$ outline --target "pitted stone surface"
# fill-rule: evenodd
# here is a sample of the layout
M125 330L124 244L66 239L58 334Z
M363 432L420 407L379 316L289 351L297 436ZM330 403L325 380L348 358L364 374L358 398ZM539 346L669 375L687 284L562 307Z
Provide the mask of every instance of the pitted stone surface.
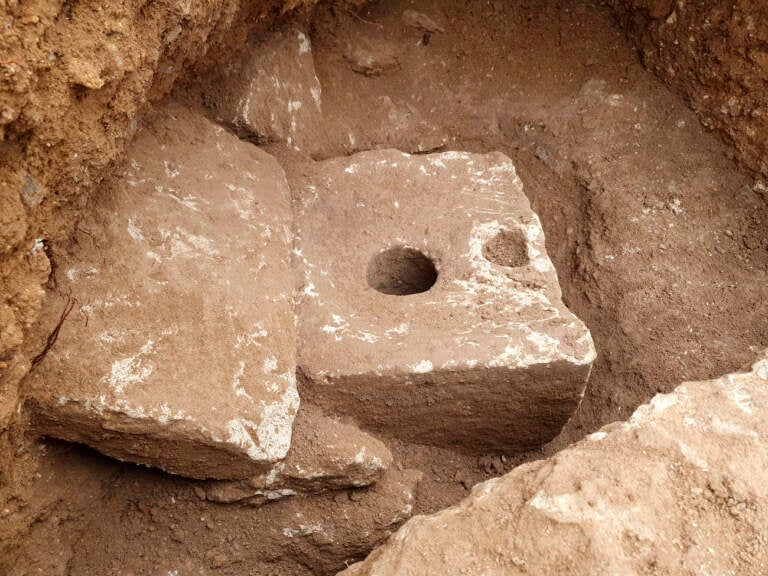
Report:
M99 196L71 254L59 260L58 290L77 299L77 306L62 327L58 340L33 375L29 393L37 425L46 434L91 445L108 454L197 478L242 478L260 473L285 456L289 448L293 421L299 402L295 381L295 319L292 301L293 280L290 265L290 195L283 171L271 156L239 140L200 115L172 105L157 113L131 146L127 170L114 189Z
M313 494L335 489L367 486L378 480L392 462L392 454L381 441L363 432L354 426L320 414L309 413L305 409L295 420L291 447L285 459L275 465L270 471L255 477L241 480L223 480L211 481L206 488L207 500L224 503L239 502L256 505L299 494Z
M299 319L299 364L303 397L337 412L346 413L368 426L413 441L476 451L513 451L534 448L555 436L579 403L595 354L589 331L563 304L555 270L547 255L540 221L531 209L511 161L502 154L477 155L455 152L417 156L390 150L363 153L310 166L295 190L297 295ZM402 296L382 293L371 287L370 260L394 246L407 254L395 262L388 281L393 282L417 251L433 261L438 273L434 287L422 286L426 291ZM393 285L395 290L414 288L424 277L420 272ZM386 269L372 275L387 282Z
M283 142L292 149L313 153L324 144L326 139L322 126L321 101L321 87L315 72L311 43L308 34L298 27L290 27L275 32L257 45L250 46L243 59L227 64L220 76L205 93L206 101L220 116L223 120L262 142Z

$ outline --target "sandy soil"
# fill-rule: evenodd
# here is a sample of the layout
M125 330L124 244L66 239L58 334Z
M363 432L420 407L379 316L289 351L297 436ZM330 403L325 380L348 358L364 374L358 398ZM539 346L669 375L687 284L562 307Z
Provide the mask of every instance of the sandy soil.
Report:
M499 150L514 158L529 196L544 225L549 252L557 267L566 303L591 329L599 354L582 406L558 438L540 451L513 458L471 457L429 447L388 441L399 466L424 472L415 501L416 512L431 512L457 502L475 482L509 471L517 463L553 453L609 421L625 418L637 405L685 380L707 379L747 365L768 343L768 288L765 281L768 259L766 199L727 157L725 146L702 128L685 104L645 70L602 3L542 1L477 3L424 1L417 4L393 0L376 3L359 17L329 9L315 17L312 33L325 113L340 129L320 156L328 157L353 151L345 132L354 129L382 135L388 143L400 137L370 123L384 95L397 106L415 107L424 119L448 135L447 148L480 152ZM115 462L78 447L49 442L30 448L41 464L38 477L0 515L33 521L28 533L8 535L9 546L0 557L0 574L330 574L344 566L322 541L297 548L282 547L266 536L278 527L268 522L295 514L303 505L297 499L257 509L209 504L197 497L194 482ZM371 51L394 56L396 64L374 76L357 73L345 54L365 37ZM440 22L445 31L428 34L402 25L402 11L412 6ZM308 159L274 144L267 149L281 161L291 180ZM317 496L320 509L333 510L339 495ZM350 560L366 553L363 543L346 551ZM199 93L194 86L177 96L195 99Z

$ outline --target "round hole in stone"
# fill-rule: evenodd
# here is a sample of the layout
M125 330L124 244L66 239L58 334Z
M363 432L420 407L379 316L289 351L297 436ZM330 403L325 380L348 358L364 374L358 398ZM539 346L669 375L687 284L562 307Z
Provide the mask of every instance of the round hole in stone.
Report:
M527 265L530 261L528 255L526 237L522 230L515 228L502 230L483 245L483 256L492 263L508 267L518 267Z
M402 296L426 292L435 284L438 274L436 267L431 259L418 250L404 246L396 246L383 251L374 256L369 263L367 271L367 279L369 286L384 294Z

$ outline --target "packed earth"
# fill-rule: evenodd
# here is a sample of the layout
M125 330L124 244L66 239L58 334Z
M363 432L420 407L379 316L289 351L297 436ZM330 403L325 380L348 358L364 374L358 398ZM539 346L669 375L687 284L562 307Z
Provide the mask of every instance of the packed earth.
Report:
M155 575L704 574L768 574L768 179L768 9L755 2L488 0L274 1L7 2L0 10L0 419L0 575Z

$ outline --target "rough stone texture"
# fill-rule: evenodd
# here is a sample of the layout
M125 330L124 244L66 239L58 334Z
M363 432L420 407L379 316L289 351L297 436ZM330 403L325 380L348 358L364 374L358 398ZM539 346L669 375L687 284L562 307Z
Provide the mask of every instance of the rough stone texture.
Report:
M323 114L321 85L316 71L312 46L307 29L295 23L264 38L250 40L242 57L226 60L218 73L210 75L197 86L206 105L210 107L219 119L246 138L265 144L279 142L298 152L304 152L315 158L325 158L375 148L390 147L413 153L429 152L443 147L449 139L446 131L428 120L410 98L379 95L377 105L369 110L363 122L353 117L327 117ZM344 60L357 73L374 78L397 69L399 63L393 55L394 47L382 42L371 43L365 36L345 37Z
M346 131L346 143L342 135L338 137L350 152L386 147L390 147L411 153L423 153L435 151L443 147L448 141L448 136L445 130L425 118L417 107L405 99L395 98L382 94L377 100L377 105L366 120L369 125L361 125L350 119L339 128Z
M768 354L749 373L733 374L711 381L682 384L672 394L660 395L638 409L628 422L610 425L549 460L529 463L502 477L476 486L469 497L458 505L431 516L416 517L366 560L341 573L347 576L396 576L483 574L487 576L523 574L624 575L657 574L762 574L768 572L768 550L764 542L768 521Z
M309 413L305 410L295 421L290 449L285 459L277 464L268 472L250 479L234 481L211 481L206 489L207 500L224 503L243 502L253 505L258 505L287 496L319 493L329 490L366 486L376 481L392 462L392 455L383 443L353 426L322 415Z
M338 495L324 506L310 506L275 524L284 526L280 532L284 538L281 544L281 554L295 557L317 574L335 573L343 565L347 565L368 552L397 530L413 514L414 496L422 476L420 470L392 470L386 472L381 479L370 487ZM338 522L333 519L344 518L346 522Z
M382 49L371 44L367 38L360 38L353 44L349 44L344 57L349 65L355 72L368 76L378 76L390 71L396 70L399 66L397 58L392 50Z
M671 0L610 0L639 50L645 65L684 96L706 126L716 130L736 149L736 157L748 167L768 178L768 19L768 4L749 0L719 0L704 2L675 2Z
M473 451L514 451L535 448L556 435L580 401L595 353L588 329L562 304L555 270L547 256L540 222L531 209L511 161L502 154L477 155L455 152L416 157L390 150L363 153L314 165L296 185L296 255L299 326L299 363L303 398L352 417L369 427L413 441ZM367 273L382 274L387 282L397 275L396 266L409 266L409 256L391 264L393 269L369 269L370 261L386 249L402 246L419 251L435 263L439 275L429 291L402 296L382 293L369 286ZM524 262L513 261L522 250Z
M301 28L290 26L258 41L250 41L243 57L232 62L225 62L221 73L213 76L206 84L203 95L204 100L224 122L261 143L282 142L297 151L316 152L325 141L322 124L321 87L315 71L309 35Z
M372 149L393 148L410 153L424 153L437 151L450 141L450 133L435 120L429 109L412 95L417 91L405 85L398 85L398 89L393 91L385 88L387 80L397 76L402 67L410 64L408 55L403 54L404 43L410 43L411 39L385 37L377 28L367 27L362 31L349 27L341 27L332 35L317 35L318 52L331 50L342 54L347 75L340 74L341 67L329 68L329 62L316 61L324 90L337 95L342 93L360 102L368 102L364 115L347 114L344 108L324 107L324 120L328 137L324 157L345 155ZM359 83L363 76L367 82Z
M44 297L40 286L48 279L46 256L55 253L70 237L90 194L123 157L125 148L137 129L137 115L146 110L147 103L160 100L192 67L202 73L225 54L230 57L243 47L247 34L258 35L288 11L311 5L313 0L214 0L198 3L182 0L113 0L72 2L63 0L8 1L0 5L0 241L0 465L0 489L21 482L32 468L22 462L25 452L17 450L23 434L21 426L8 426L18 413L18 384L30 368L30 359L37 351L24 350ZM45 239L45 253L38 248Z
M78 228L78 245L69 256L59 260L56 278L59 293L72 298L75 308L60 330L56 343L32 375L29 394L37 430L56 437L87 443L106 453L197 478L239 478L262 471L286 455L299 402L295 381L295 338L290 259L290 194L284 173L273 158L252 145L244 143L200 115L173 104L160 110L130 146L128 171L110 192L101 195Z

